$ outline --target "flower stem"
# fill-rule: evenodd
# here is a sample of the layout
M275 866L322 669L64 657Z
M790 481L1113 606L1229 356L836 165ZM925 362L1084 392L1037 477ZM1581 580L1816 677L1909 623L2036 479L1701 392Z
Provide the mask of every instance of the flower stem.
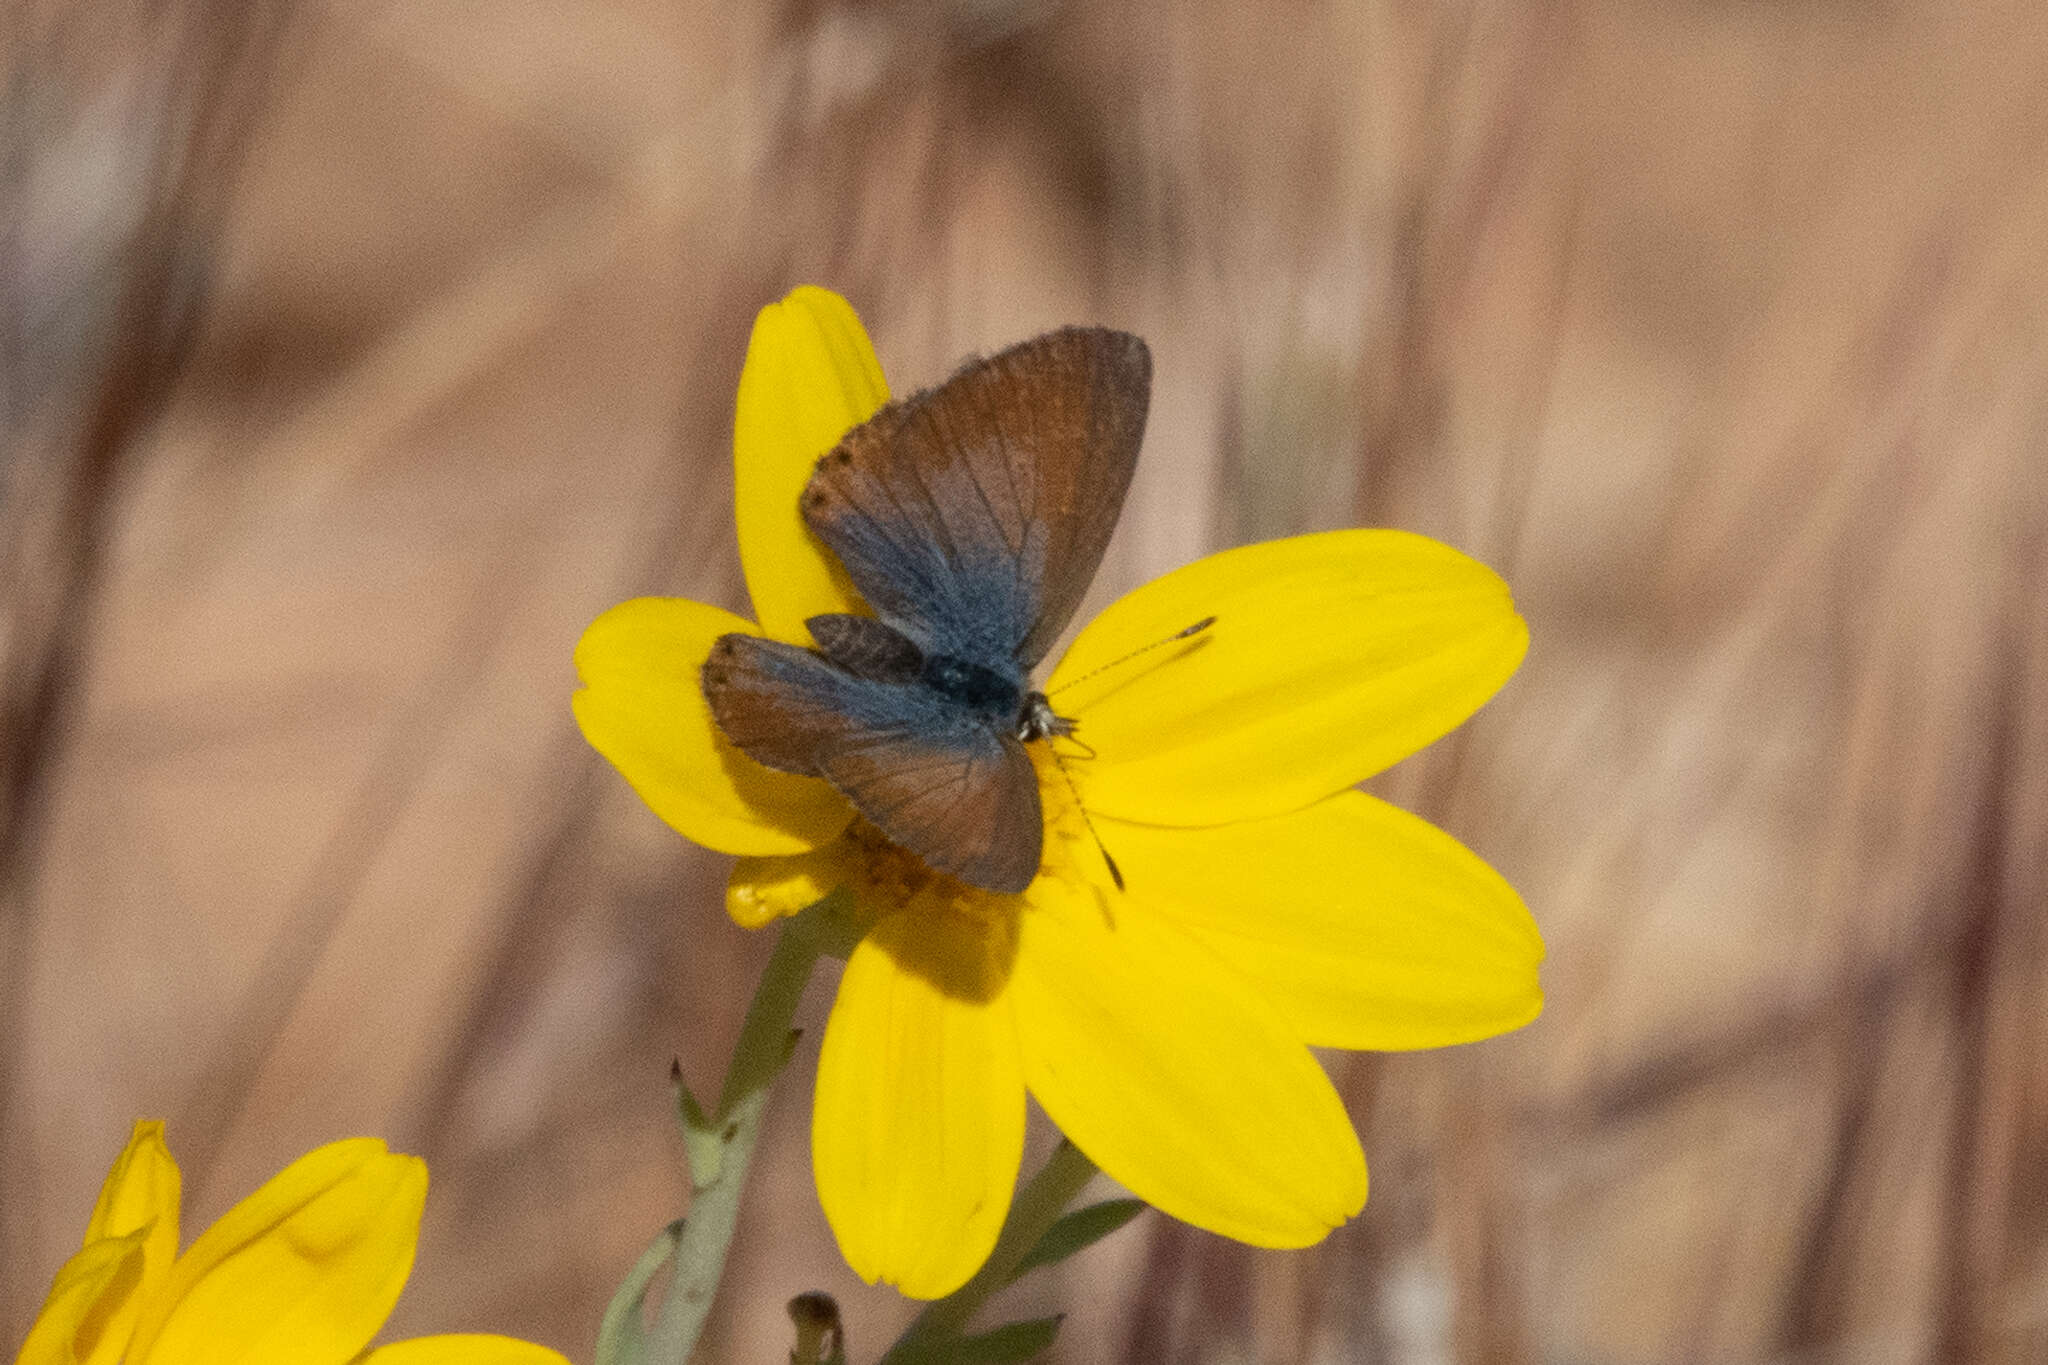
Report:
M739 1204L769 1090L788 1060L796 1039L790 1024L816 961L830 945L832 935L822 922L835 910L827 899L786 923L750 1005L713 1115L701 1114L685 1088L680 1097L691 1169L692 1199L676 1238L667 1286L643 1356L648 1365L685 1365L706 1321L736 1226Z
M881 1360L878 1365L906 1365L938 1358L928 1353L957 1339L984 1302L1011 1282L1020 1263L1097 1172L1093 1162L1064 1137L1047 1160L1018 1195L987 1262L967 1283L950 1295L927 1306Z
M595 1352L596 1365L644 1365L644 1327L641 1312L646 1290L673 1254L683 1226L683 1220L677 1219L664 1228L643 1252L614 1295L602 1319Z

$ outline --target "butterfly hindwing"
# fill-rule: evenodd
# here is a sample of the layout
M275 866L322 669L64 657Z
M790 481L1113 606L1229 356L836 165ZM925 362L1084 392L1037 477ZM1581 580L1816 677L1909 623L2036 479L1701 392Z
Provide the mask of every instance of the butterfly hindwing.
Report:
M1022 892L1039 870L1042 847L1042 816L1035 770L1020 740L969 718L949 732L935 734L932 726L851 733L822 756L821 773L849 798L868 820L929 865L981 887L1004 893Z
M1038 869L1043 835L1035 769L1018 739L917 683L860 676L812 650L740 633L720 637L702 669L703 689L720 728L743 751L766 767L826 778L881 832L934 867L995 891L1021 891Z
M883 408L819 462L802 498L803 514L880 616L908 632L928 651L1027 670L1043 656L1071 617L1100 562L1126 493L1142 436L1149 396L1150 356L1139 337L1099 328L1067 328L968 364L939 387Z

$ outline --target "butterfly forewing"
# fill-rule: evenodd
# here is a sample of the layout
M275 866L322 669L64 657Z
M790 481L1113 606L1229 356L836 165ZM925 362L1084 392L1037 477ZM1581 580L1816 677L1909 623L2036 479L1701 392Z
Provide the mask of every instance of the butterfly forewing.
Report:
M826 778L887 836L933 866L993 891L1021 891L1037 870L1043 842L1036 772L1019 741L919 684L859 676L811 650L747 635L721 636L702 669L703 690L721 729L746 754L770 768Z
M1044 655L1072 615L1098 566L1127 490L1143 432L1150 382L1150 353L1136 336L1098 328L1068 328L970 363L937 388L890 406L850 433L820 462L803 496L802 512L880 616L912 634L926 651L1027 669Z

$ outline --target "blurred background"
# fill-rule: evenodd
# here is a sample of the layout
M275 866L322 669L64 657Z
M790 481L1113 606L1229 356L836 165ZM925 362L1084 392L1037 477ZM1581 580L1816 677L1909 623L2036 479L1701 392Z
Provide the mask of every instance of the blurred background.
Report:
M1148 337L1158 370L1147 449L1097 600L1218 546L1327 526L1396 524L1447 539L1505 573L1534 632L1528 664L1474 723L1374 784L1457 834L1511 876L1547 934L1547 1014L1517 1036L1443 1053L1330 1057L1374 1164L1366 1213L1309 1253L1255 1252L1149 1215L1006 1306L1068 1313L1059 1362L2043 1361L2048 1341L2048 36L2035 0L1477 0L1243 4L368 0L12 0L0 27L0 1343L18 1342L134 1115L164 1116L187 1179L188 1235L306 1147L361 1132L427 1157L435 1177L417 1269L392 1331L506 1330L587 1358L609 1289L685 1195L665 1078L671 1056L708 1087L769 944L721 915L726 861L674 836L578 738L568 708L575 637L609 603L654 591L744 606L730 521L731 401L753 311L801 281L832 285L860 308L899 392L1052 324L1099 320ZM817 1287L840 1296L857 1360L874 1358L913 1307L840 1264L810 1186L805 1123L828 971L804 1007L812 1038L779 1091L707 1359L781 1362L787 1297Z

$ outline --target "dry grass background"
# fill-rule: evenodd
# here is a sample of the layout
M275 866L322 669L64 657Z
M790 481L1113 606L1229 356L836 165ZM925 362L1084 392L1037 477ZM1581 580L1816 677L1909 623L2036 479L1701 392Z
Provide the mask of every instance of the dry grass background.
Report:
M647 590L742 600L729 524L730 402L752 310L806 279L851 296L901 388L1053 323L1099 319L1148 336L1160 371L1145 458L1099 596L1226 543L1324 525L1397 524L1447 538L1503 569L1533 626L1526 668L1473 725L1378 784L1461 835L1518 883L1551 943L1545 1018L1515 1037L1448 1053L1333 1059L1374 1161L1367 1213L1309 1254L1256 1253L1150 1216L1018 1300L1070 1310L1060 1361L2033 1361L2048 1359L2048 920L2048 28L2032 0L1455 0L1427 5L612 0L13 4L0 15L0 418L0 1340L18 1340L132 1115L167 1115L196 1223L310 1144L367 1131L429 1158L435 1178L418 1268L395 1330L511 1330L585 1358L608 1287L683 1196L662 1081L671 1055L711 1075L766 947L719 916L723 861L673 837L579 741L566 708L575 635L607 603ZM909 1311L838 1264L809 1186L804 1131L811 1046L778 1097L710 1357L781 1361L789 1294L830 1289L869 1357Z

